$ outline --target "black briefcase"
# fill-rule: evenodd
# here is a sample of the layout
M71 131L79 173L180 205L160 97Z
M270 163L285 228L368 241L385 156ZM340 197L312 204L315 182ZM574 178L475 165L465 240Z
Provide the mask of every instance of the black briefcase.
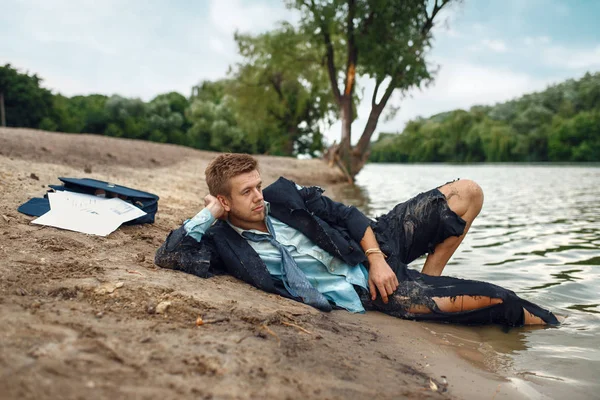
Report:
M109 197L118 197L128 202L137 207L147 214L124 224L128 225L151 223L155 222L155 216L158 210L158 203L159 197L154 194L107 182L88 178L70 178L58 177L63 185L49 185L53 190L67 191ZM34 198L23 204L17 210L24 214L32 216L40 216L51 210L47 195L43 198Z

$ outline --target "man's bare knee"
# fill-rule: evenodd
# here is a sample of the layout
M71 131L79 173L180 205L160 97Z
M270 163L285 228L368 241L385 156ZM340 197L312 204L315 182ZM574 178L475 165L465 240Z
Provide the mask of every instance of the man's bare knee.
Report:
M475 215L479 214L484 202L484 194L482 189L479 184L474 181L470 180L464 180L464 186L462 190L465 194L464 196L468 198L470 204L470 208L474 209Z
M484 196L482 188L474 181L467 179L462 179L442 186L439 189L446 197L449 207L460 216L465 216L468 211L472 219L473 218L478 215L481 210L483 204Z

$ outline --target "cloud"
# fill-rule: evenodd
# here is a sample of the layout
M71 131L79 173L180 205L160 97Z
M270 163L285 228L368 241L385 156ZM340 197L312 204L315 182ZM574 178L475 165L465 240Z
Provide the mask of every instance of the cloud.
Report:
M595 47L586 49L560 46L554 46L548 47L542 50L542 55L545 62L550 65L555 67L582 70L593 69L600 68L600 44Z
M418 116L427 117L443 112L458 109L468 109L475 105L489 105L510 100L530 92L542 90L552 83L552 79L542 79L523 73L515 72L508 69L498 68L448 59L436 59L441 66L438 76L432 85L422 90L414 89L403 99L398 93L393 96L388 105L400 105L400 110L393 120L386 122L381 117L376 131L376 135L380 132L401 132L408 121ZM358 119L352 124L353 134L353 143L357 142L367 121L370 109L370 101L364 101L358 108ZM341 123L336 123L329 131L326 136L330 142L340 139ZM373 83L363 78L358 81L365 87L365 99L370 99L373 88Z
M298 13L286 9L281 0L209 0L194 2L175 0L169 3L139 0L80 0L9 0L3 2L0 17L0 34L5 40L0 41L0 64L8 63L42 77L46 87L67 95L99 93L138 97L148 100L160 93L175 90L187 95L192 87L203 80L214 80L224 77L229 66L239 60L233 36L235 31L254 34L273 28L281 20L298 21ZM380 122L378 131L400 131L409 119L478 104L491 104L517 97L525 93L542 89L550 82L552 76L570 77L581 70L600 68L600 48L596 39L587 49L578 41L579 46L557 45L558 41L547 36L537 36L534 29L514 33L507 26L515 17L532 15L530 10L543 6L541 0L510 0L510 15L496 24L491 20L469 17L468 2L457 2L455 7L445 9L435 28L437 61L442 67L434 85L421 91L415 90L406 99L394 98L393 103L402 106L394 121ZM365 100L358 108L358 119L353 126L355 141L364 126L369 113L372 82L360 78L359 82L365 89ZM330 139L339 138L340 129L338 124L327 134ZM519 14L512 7L524 7Z
M472 25L472 29L474 33L480 34L484 33L488 31L488 27L480 23L475 23Z
M193 86L203 80L214 80L225 76L229 66L238 59L233 35L235 31L258 33L274 26L276 21L294 18L294 14L279 2L272 4L267 1L235 0L212 0L208 2L159 2L106 0L100 1L84 0L74 3L68 0L37 1L32 0L8 1L0 16L0 35L8 39L0 42L0 63L11 63L19 69L32 71L43 77L45 86L66 95L98 93L113 94L150 99L160 93L175 90L187 95Z
M441 66L438 76L430 87L420 91L416 90L412 92L410 97L400 102L402 109L399 114L400 123L405 123L411 115L429 116L439 112L460 108L467 109L474 105L481 104L491 104L509 100L532 91L542 89L549 83L549 79L541 79L522 73L506 69L447 59L436 60Z
M546 45L550 43L551 39L547 36L541 36L531 37L529 36L524 38L524 44L527 46L533 46Z
M231 35L237 30L243 33L259 33L273 28L280 20L293 18L294 13L284 7L282 2L274 3L255 1L229 0L211 0L209 8L210 20L213 26L221 33L227 35Z
M485 39L481 41L482 45L483 45L488 48L495 52L502 53L506 52L508 50L506 44L501 40L495 40Z

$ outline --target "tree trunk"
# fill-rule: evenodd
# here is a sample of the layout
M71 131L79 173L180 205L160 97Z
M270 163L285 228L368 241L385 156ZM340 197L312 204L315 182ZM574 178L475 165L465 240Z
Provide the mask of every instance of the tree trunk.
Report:
M4 105L4 95L1 91L0 94L0 126L1 126L5 127L6 125L5 108Z
M288 135L286 139L286 142L284 146L284 151L286 156L293 156L294 154L294 146L297 136L297 126L293 126L288 127Z
M342 128L342 136L339 145L335 144L328 150L326 157L331 165L336 164L342 171L346 177L349 183L353 183L355 177L360 171L368 160L369 154L370 140L377 126L378 120L385 105L377 105L373 106L366 126L357 145L353 147L351 143L351 126L353 118L352 107L352 99L348 96L342 96L340 101Z
M352 111L352 96L342 96L340 103L341 110L342 130L341 140L338 149L338 166L341 168L349 182L353 182L354 176L351 171L353 162L352 157L351 134L351 127L353 118Z
M383 105L378 104L373 106L372 106L367 123L359 140L353 151L353 163L352 170L353 176L359 173L368 160L370 153L370 144L372 136L378 124L378 121L383 110Z

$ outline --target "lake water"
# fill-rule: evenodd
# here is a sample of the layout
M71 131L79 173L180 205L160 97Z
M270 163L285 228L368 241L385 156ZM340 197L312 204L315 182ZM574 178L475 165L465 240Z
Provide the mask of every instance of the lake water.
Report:
M376 216L386 212L398 202L457 178L473 179L483 188L485 195L483 210L474 223L463 243L444 271L446 275L492 282L510 289L524 298L567 317L559 328L517 328L504 333L497 327L457 327L448 328L458 340L471 338L475 331L483 351L488 351L487 362L496 369L505 370L521 387L526 386L530 398L600 398L600 166L498 165L414 165L368 164L357 177L357 187L347 189L344 200L357 206L370 216ZM419 270L424 262L423 258L410 265Z

